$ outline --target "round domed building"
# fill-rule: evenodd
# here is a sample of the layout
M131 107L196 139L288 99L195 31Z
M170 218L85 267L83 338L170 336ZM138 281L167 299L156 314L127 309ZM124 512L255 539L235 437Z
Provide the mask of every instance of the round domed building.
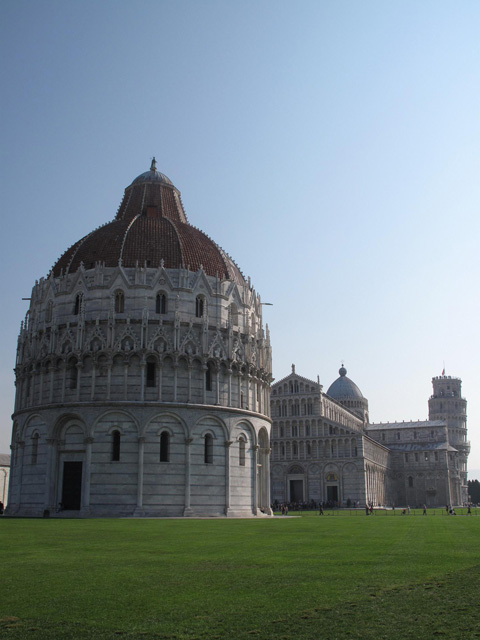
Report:
M215 242L188 222L179 190L158 170L154 159L150 170L140 175L127 187L115 219L91 232L68 249L32 290L30 307L19 334L16 368L16 394L12 440L12 468L8 515L173 516L211 515L248 516L270 513L270 486L269 481L271 352L268 329L263 333L261 299L233 261Z

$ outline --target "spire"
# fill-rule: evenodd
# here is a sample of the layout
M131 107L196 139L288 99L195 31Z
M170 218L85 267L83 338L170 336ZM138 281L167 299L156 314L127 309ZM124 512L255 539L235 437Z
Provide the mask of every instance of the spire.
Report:
M155 155L152 159L150 170L150 171L155 172L157 171Z

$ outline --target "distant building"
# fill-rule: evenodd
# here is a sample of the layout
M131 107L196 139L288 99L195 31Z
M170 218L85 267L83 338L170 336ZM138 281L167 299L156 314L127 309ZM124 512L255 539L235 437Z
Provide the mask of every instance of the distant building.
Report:
M298 375L293 364L292 373L273 385L271 398L272 432L271 482L273 502L321 502L346 506L357 504L442 506L446 504L460 504L467 501L467 461L469 450L466 421L466 400L461 397L461 379L448 376L433 377L433 394L429 400L429 421L369 424L368 402L356 384L346 376L346 370L342 365L339 378L333 382L325 394L320 384Z

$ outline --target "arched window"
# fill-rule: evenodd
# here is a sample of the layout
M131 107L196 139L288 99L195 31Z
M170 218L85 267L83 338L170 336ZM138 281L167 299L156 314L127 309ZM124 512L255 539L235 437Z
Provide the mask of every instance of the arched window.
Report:
M156 313L159 314L166 314L167 312L167 299L165 294L163 293L158 293L156 297Z
M32 448L31 463L32 465L37 464L38 454L38 445L39 435L38 433L34 433L32 437Z
M408 479L408 484L409 488L412 488L414 485L413 477L411 476L409 476Z
M204 316L204 298L201 296L197 296L196 301L196 306L195 311L196 317L200 318Z
M296 443L293 443L293 455L297 455L298 451L298 448Z
M73 390L77 389L78 377L78 371L77 364L75 360L73 360L69 362L68 367L68 374L69 381L68 379L69 388Z
M115 312L118 313L123 313L124 311L124 292L121 290L117 290L115 293Z
M54 301L50 300L47 305L45 317L46 322L50 322L52 321L53 313L53 302Z
M170 435L167 431L162 431L160 438L160 462L170 462Z
M213 387L213 364L210 362L207 363L207 368L205 372L205 387L207 391L212 391Z
M146 386L149 387L155 387L156 381L156 365L155 361L147 361L146 366Z
M311 446L308 442L306 446L307 454L309 457L311 454Z
M236 326L239 322L238 321L238 310L235 304L233 302L230 306L230 312L231 324Z
M239 439L239 465L241 466L245 466L246 462L246 443L245 438L241 436Z
M83 298L83 294L82 293L78 293L75 299L74 308L74 315L78 315L80 313L82 305Z
M284 437L284 427L282 426L280 426L280 437Z
M207 464L213 464L213 439L212 435L207 433L204 438L204 462Z
M285 447L283 443L282 442L280 449L281 455L284 456L285 454Z
M111 460L114 461L119 461L120 459L120 431L116 430L115 429L112 433L112 451Z
M309 436L311 435L311 429L309 424L306 424L306 435Z

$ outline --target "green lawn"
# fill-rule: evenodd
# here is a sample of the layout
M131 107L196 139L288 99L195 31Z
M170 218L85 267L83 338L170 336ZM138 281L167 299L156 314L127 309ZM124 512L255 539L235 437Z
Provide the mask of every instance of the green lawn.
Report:
M301 517L245 520L36 520L1 518L0 523L1 559L0 638L45 638L142 638L213 639L217 638L314 639L442 638L467 640L480 637L480 517L323 517L307 514Z

